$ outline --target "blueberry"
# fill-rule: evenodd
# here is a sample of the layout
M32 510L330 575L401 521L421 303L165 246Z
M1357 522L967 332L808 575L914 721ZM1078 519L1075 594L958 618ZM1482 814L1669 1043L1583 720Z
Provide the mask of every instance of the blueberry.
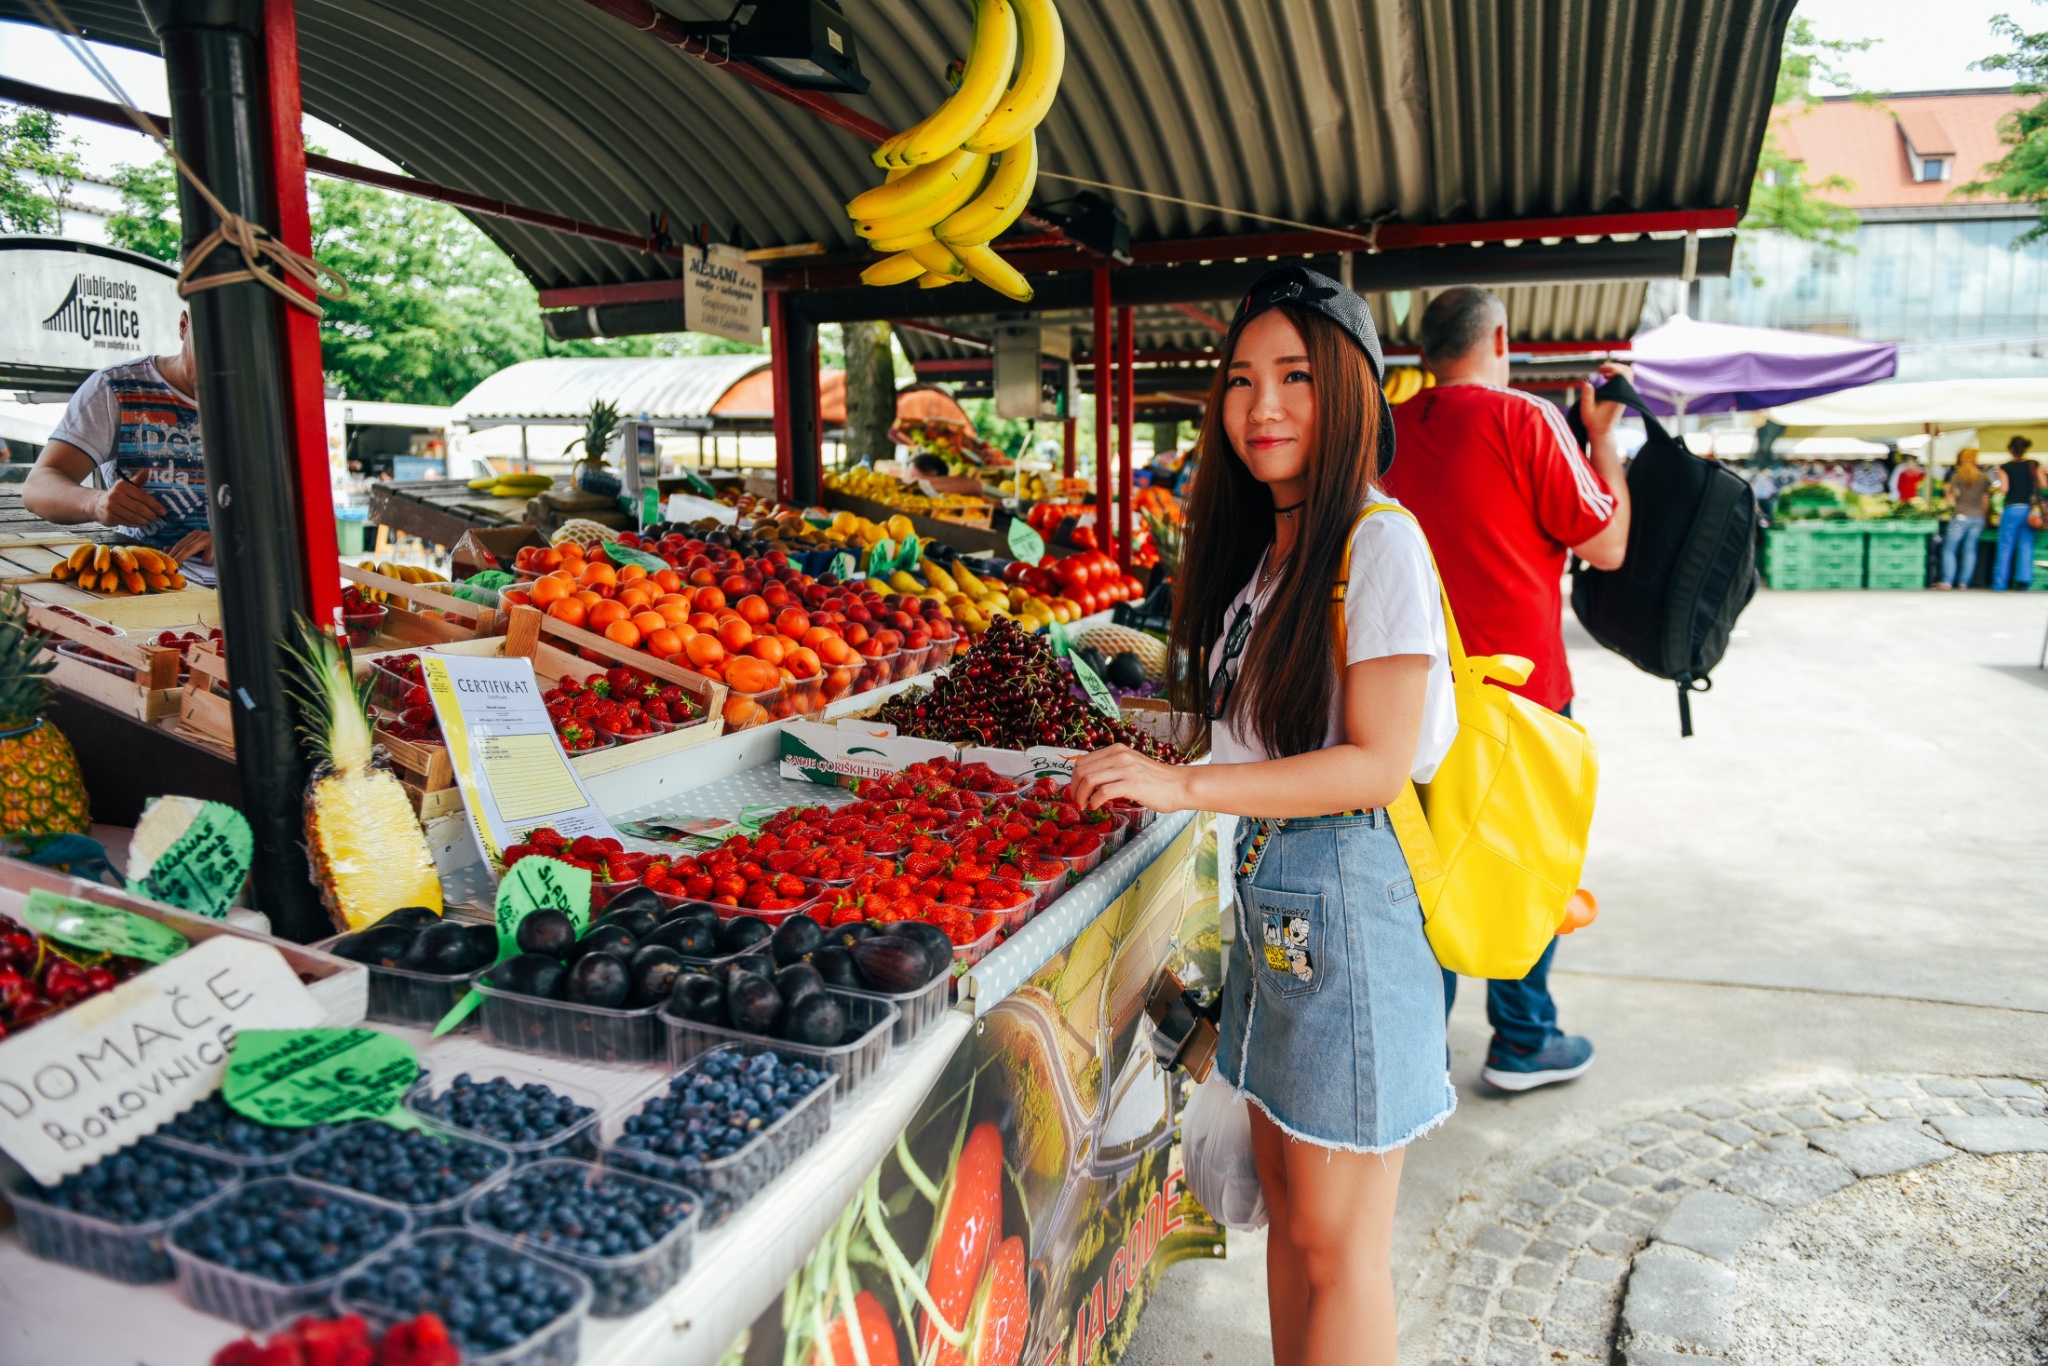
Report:
M502 1169L509 1159L502 1149L466 1139L442 1137L418 1130L401 1130L373 1120L343 1128L327 1142L293 1160L292 1174L408 1205L434 1206L455 1200Z
M467 1355L496 1352L516 1345L576 1306L581 1290L572 1276L534 1259L459 1232L443 1231L416 1236L367 1264L343 1282L340 1293L345 1305L368 1305L400 1318L428 1312L438 1314Z
M785 1117L796 1104L833 1079L829 1074L800 1062L789 1062L772 1053L747 1054L719 1049L700 1058L626 1121L615 1144L622 1168L704 1189L701 1166L733 1156L755 1141L762 1131ZM716 1195L707 1203L706 1214L713 1223L730 1211L731 1200ZM659 1160L635 1163L631 1155L641 1151Z
M329 1136L334 1130L327 1124L298 1128L274 1127L246 1118L228 1106L217 1092L184 1111L158 1131L162 1135L238 1158L255 1159L278 1157Z
M396 1237L404 1229L404 1216L293 1182L272 1180L251 1184L178 1226L173 1237L179 1246L205 1260L284 1284L305 1284L342 1270Z
M450 1125L506 1144L531 1145L553 1137L591 1117L593 1110L538 1083L517 1084L498 1077L479 1083L466 1073L458 1075L446 1090L415 1102L421 1112Z
M112 1155L48 1187L33 1183L29 1188L34 1198L49 1206L123 1225L150 1223L176 1215L218 1192L232 1179L199 1159L145 1143Z

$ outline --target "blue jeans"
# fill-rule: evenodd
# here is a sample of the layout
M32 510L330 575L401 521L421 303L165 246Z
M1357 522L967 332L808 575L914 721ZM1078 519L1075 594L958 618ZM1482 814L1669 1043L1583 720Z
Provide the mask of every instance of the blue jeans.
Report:
M2033 572L2033 553L2035 530L2028 524L2026 507L2015 507L2009 504L2001 516L1993 576L1993 591L2003 591L2016 582L2022 589L2031 588Z
M1520 980L1488 980L1487 985L1487 1015L1496 1037L1522 1052L1538 1050L1562 1033L1556 1026L1557 1010L1546 983L1558 941L1554 936L1532 969ZM1458 976L1445 969L1443 975L1446 1018L1454 1005ZM1572 706L1569 700L1558 711L1570 718Z
M1968 587L1974 578L1980 534L1988 521L1985 517L1954 516L1950 519L1944 531L1941 551L1942 581L1952 587Z

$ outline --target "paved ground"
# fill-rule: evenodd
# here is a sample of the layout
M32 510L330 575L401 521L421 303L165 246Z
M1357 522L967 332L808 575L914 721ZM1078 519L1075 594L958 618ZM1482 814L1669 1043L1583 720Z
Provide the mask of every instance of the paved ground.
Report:
M2039 914L2048 873L2048 675L2032 668L2048 618L2048 594L1764 594L1750 607L1712 693L1695 699L1696 737L1679 740L1674 692L1568 629L1583 716L1603 747L1603 793L1586 881L1603 903L1600 923L1564 944L1553 986L1567 1027L1595 1038L1601 1058L1581 1083L1511 1099L1484 1091L1476 1080L1487 1037L1481 991L1463 991L1450 1028L1460 1111L1410 1155L1396 1235L1404 1363L1432 1363L1454 1314L1452 1270L1538 1168L1690 1102L1732 1094L1761 1099L1894 1075L2048 1079L2048 918ZM1233 1235L1229 1261L1176 1267L1149 1308L1129 1362L1266 1361L1263 1242Z

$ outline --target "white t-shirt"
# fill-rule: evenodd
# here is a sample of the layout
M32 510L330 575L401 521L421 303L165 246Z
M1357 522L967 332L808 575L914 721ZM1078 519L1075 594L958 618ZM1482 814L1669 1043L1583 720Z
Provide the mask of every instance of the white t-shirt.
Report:
M1383 512L1364 520L1354 532L1346 600L1346 665L1388 656L1425 655L1429 657L1423 717L1411 777L1419 783L1429 780L1455 737L1457 721L1438 582L1421 529L1410 516ZM1211 726L1211 754L1216 763L1258 762L1271 758L1255 737L1238 732L1234 724ZM1272 589L1256 594L1257 571L1224 612L1225 636L1218 639L1209 654L1211 672L1222 658L1229 628L1242 604L1252 603L1254 624ZM1325 747L1343 742L1342 687L1333 690ZM1235 672L1242 665L1242 655L1229 666ZM1392 503L1384 494L1376 494L1374 501Z

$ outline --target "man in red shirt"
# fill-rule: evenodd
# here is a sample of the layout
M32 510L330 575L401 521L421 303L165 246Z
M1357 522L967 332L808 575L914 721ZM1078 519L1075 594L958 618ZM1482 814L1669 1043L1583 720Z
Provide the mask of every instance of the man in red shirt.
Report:
M1436 296L1421 319L1423 361L1438 383L1393 411L1401 461L1387 474L1386 489L1414 514L1427 535L1467 653L1524 655L1535 663L1529 681L1515 690L1546 707L1569 715L1573 691L1562 633L1562 581L1568 552L1602 570L1621 567L1628 537L1629 505L1616 429L1623 405L1598 401L1591 381L1580 384L1579 404L1591 451L1582 451L1557 405L1510 388L1507 318L1501 301L1489 291L1465 285ZM1592 1065L1591 1042L1559 1031L1546 980L1556 946L1554 941L1525 979L1488 985L1488 1017L1495 1030L1482 1075L1491 1085L1515 1092L1575 1078ZM1445 973L1447 1007L1455 994L1455 975ZM1625 366L1601 365L1601 375L1627 374Z

